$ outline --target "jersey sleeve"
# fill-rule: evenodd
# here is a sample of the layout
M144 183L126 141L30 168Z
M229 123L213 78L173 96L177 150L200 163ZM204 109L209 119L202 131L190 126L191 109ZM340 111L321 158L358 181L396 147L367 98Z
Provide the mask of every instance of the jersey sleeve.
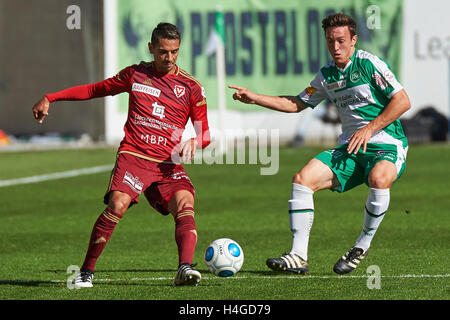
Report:
M207 115L207 104L205 91L203 87L196 84L192 89L191 97L190 102L190 115L191 121L194 127L197 137L196 137L198 144L202 148L204 148L210 144L210 136L208 120Z
M326 93L324 89L322 80L323 78L320 71L316 76L311 82L309 86L302 91L298 96L299 100L305 105L311 108L314 108L327 97Z
M388 64L377 57L375 57L370 60L371 62L369 71L371 74L372 85L386 97L390 99L394 94L402 90L403 88Z
M67 101L84 100L118 94L124 92L129 92L131 87L130 80L134 69L131 67L127 67L119 72L117 75L97 83L81 85L65 89L54 93L50 93L45 95L50 102L65 100Z

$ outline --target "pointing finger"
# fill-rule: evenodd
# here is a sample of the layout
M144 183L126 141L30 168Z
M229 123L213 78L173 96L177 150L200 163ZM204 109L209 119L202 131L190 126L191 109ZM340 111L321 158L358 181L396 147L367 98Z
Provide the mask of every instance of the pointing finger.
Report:
M245 89L243 87L232 85L227 86L232 89L238 90Z

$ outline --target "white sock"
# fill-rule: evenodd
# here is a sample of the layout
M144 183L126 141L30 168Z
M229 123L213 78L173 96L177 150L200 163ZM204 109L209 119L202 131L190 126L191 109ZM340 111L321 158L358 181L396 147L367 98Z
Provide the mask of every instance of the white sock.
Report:
M289 210L290 228L293 236L291 253L294 253L298 255L307 262L307 254L310 232L313 222L314 214L313 191L307 187L293 182L292 187L291 199L289 201Z
M369 248L372 240L388 208L390 199L390 189L380 189L370 188L369 193L366 204L364 216L364 223L363 228L361 234L355 243L355 247L361 248L366 252Z

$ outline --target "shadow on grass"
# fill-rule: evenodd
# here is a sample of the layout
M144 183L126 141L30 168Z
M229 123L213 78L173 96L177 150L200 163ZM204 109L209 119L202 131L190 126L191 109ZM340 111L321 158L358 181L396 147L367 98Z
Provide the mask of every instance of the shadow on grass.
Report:
M4 285L8 285L28 287L37 287L41 286L56 287L62 287L67 285L65 280L0 280L0 286ZM165 272L176 273L176 269L119 269L101 269L96 271L97 274L106 273L161 273ZM132 279L122 280L111 279L110 281L98 281L94 284L97 286L109 286L113 285L115 286L119 285L134 286L149 285L148 282L137 281ZM239 271L239 274L243 275L248 274L264 276L277 276L283 273L271 271L251 270ZM172 286L172 284L151 282L149 286L159 286L163 287ZM66 273L66 270L45 270L45 272L58 273ZM196 269L203 274L208 274L210 273L208 269ZM208 286L220 286L220 284L215 284L209 283Z
M120 286L128 286L126 287L135 286L165 287L170 288L168 287L179 288L172 285L171 281L164 283L157 283L150 281L146 282L133 280L125 280L117 281L113 280L109 281L94 282L94 287ZM5 285L9 285L25 287L66 287L67 283L64 281L56 281L34 280L0 280L0 286ZM216 287L220 287L220 284L214 284L210 283L206 284L201 282L201 286Z
M12 285L30 287L36 287L44 285L45 286L61 286L66 284L62 282L49 281L41 280L0 280L0 285Z
M176 273L178 269L99 269L94 273L98 274L103 273L162 273L167 272ZM266 276L283 274L287 274L284 272L277 272L270 270L263 270L265 271L257 270L246 270L244 271L240 271L239 274L252 274ZM53 269L55 270L44 270L45 272L58 273L66 273L66 270L59 270ZM194 268L202 273L208 274L211 272L207 269L202 268L204 269Z
M116 273L114 272L121 273L134 273L132 272L139 273L150 273L171 272L177 272L177 269L152 269L154 270L148 269L98 269L94 272L97 274L98 273ZM60 273L67 273L67 271L65 270L58 269L55 269L51 270L44 270L45 272ZM198 270L201 271L203 270Z

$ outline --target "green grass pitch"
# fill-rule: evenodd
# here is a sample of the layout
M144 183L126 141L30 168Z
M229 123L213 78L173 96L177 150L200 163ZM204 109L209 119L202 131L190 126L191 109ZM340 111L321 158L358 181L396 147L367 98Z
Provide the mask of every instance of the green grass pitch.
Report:
M450 296L449 248L450 240L450 145L410 146L406 171L392 189L390 207L376 235L368 256L355 271L344 277L333 273L332 268L337 259L349 249L359 235L363 220L363 210L367 195L367 186L361 186L345 194L323 191L315 194L315 218L311 233L309 250L310 274L306 276L275 273L265 266L266 258L279 255L289 250L291 244L287 208L293 174L324 148L280 148L280 169L276 175L262 176L259 165L187 165L186 169L196 188L196 220L198 231L198 243L194 259L204 278L198 287L172 287L177 265L173 217L158 215L142 197L140 204L130 209L119 224L97 264L93 289L71 290L67 288L68 266L82 264L93 224L104 208L102 197L109 181L109 172L0 188L0 299L65 300L91 299L170 300L186 299L193 300L385 300L448 300ZM0 153L0 180L5 180L114 163L115 150L108 149ZM221 237L233 238L242 246L245 254L244 266L238 274L229 278L218 278L209 273L203 261L203 253L210 241ZM371 282L369 266L379 266L378 288L368 288Z

